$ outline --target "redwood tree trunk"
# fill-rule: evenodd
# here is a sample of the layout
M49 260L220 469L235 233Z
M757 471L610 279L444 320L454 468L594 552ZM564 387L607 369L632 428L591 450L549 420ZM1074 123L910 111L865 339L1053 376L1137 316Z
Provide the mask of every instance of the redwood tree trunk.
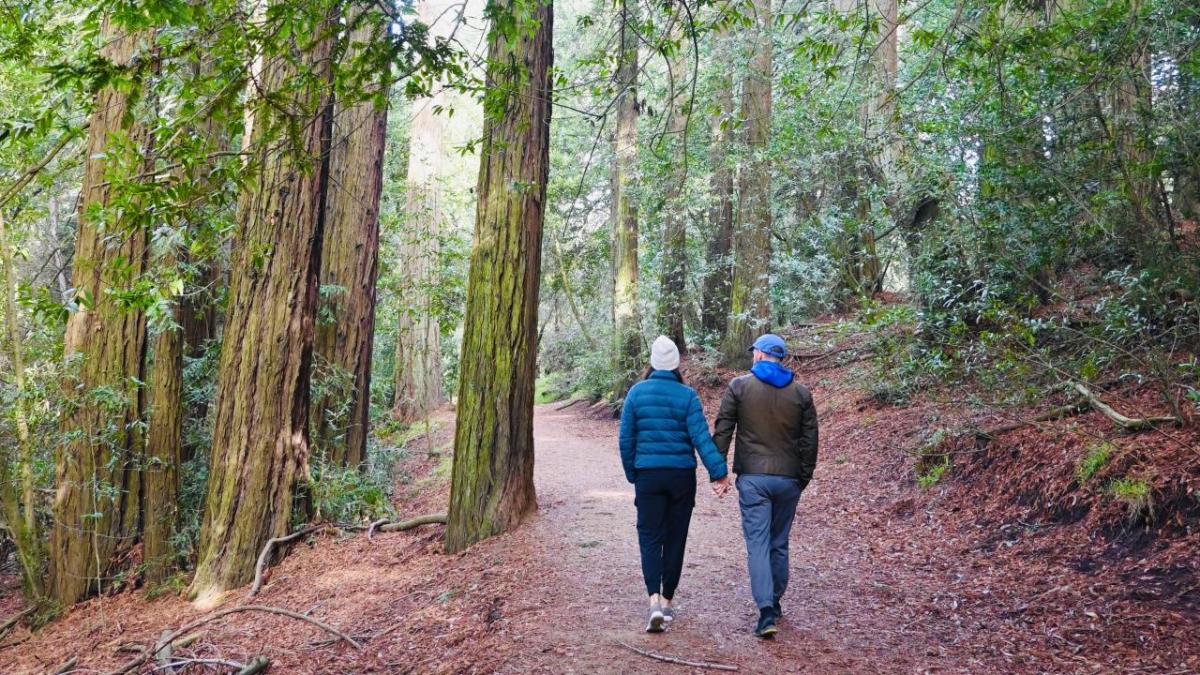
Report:
M708 270L705 280L702 313L703 331L721 341L727 329L732 278L731 259L733 232L733 176L728 164L729 138L728 130L733 112L733 79L730 69L719 66L719 73L714 84L717 107L717 111L711 121L709 160L712 172L710 182L712 201L708 217L711 230L706 259ZM718 59L727 58L726 33L718 34Z
M179 492L179 468L182 458L182 373L184 345L182 328L170 327L161 331L155 338L151 371L149 400L150 406L146 460L142 476L144 493L143 558L146 565L146 582L160 582L168 576L173 567L174 552L170 542L175 525ZM162 265L176 266L175 255L169 255L159 261ZM176 320L180 318L181 312L177 305Z
M143 406L143 359L146 339L144 313L117 306L113 291L127 290L142 277L148 256L147 230L142 223L100 218L98 211L108 205L113 194L109 181L112 170L142 171L150 141L144 127L134 122L136 95L108 86L98 92L89 125L72 282L82 306L68 318L63 351L78 373L66 383L68 397L77 402L62 417L63 443L56 454L56 491L53 505L54 523L50 544L50 597L67 606L104 586L117 552L132 547L139 533L139 467L143 461L144 439L141 430ZM129 31L104 19L100 57L117 67L128 66L138 54L148 49L150 33ZM112 137L120 132L131 142L116 144ZM121 148L133 148L131 157Z
M351 390L339 392L327 391L325 396L314 402L312 428L317 435L317 445L331 463L357 468L366 458L379 234L379 213L388 110L369 101L335 105L324 233L321 255L321 284L342 289L328 300L328 317L317 326L315 348L321 362L346 374ZM348 61L366 44L383 37L384 26L364 22L351 33ZM348 417L340 419L329 416L329 411L343 404L348 397Z
M675 83L675 97L672 101L668 131L674 150L671 154L673 162L665 200L663 247L664 261L660 297L660 329L675 342L681 352L686 352L685 329L687 254L687 223L689 211L686 200L681 198L687 177L686 173L688 144L686 136L690 112L687 85L687 52L680 50L673 61L671 70Z
M396 347L394 416L400 421L412 422L423 418L443 401L439 322L433 310L432 295L436 282L439 226L442 215L440 205L441 158L443 153L443 117L434 112L445 105L445 96L439 91L431 96L414 100L406 181L405 233L402 240L401 263L402 278L400 291L402 296ZM436 21L446 10L448 3L443 0L424 0L418 4L418 19L431 26L431 35L448 37L452 22Z
M454 553L484 538L511 529L537 508L533 480L533 390L536 373L537 319L541 247L549 156L553 11L550 2L527 5L508 0L499 10L514 13L515 29L507 35L494 26L489 35L488 90L507 94L502 101L491 100L485 109L474 248L471 255L462 352L459 401L446 548Z
M259 169L258 187L242 195L239 207L239 228L233 254L224 337L218 374L208 488L196 572L189 594L203 605L214 601L221 592L251 580L259 551L267 540L289 531L296 485L306 476L309 451L309 383L321 253L328 113L326 77L330 40L319 40L301 54L302 45L292 44L298 63L275 57L264 62L260 85L273 102L255 109L252 143ZM299 118L299 136L287 136L288 112Z
M615 190L613 203L615 232L614 299L614 357L615 397L621 398L637 379L640 370L644 367L643 344L638 307L638 243L639 237L638 208L632 191L637 182L638 151L637 138L638 105L637 101L638 41L635 27L638 21L638 0L620 0L620 50L616 77L618 92L615 146Z
M772 108L772 21L771 0L753 0L754 21L752 58L743 88L742 112L747 150L750 156L739 181L739 197L730 305L730 323L722 348L725 363L731 365L748 363L746 349L756 335L769 329L769 278L772 222L770 165L766 156L770 133Z

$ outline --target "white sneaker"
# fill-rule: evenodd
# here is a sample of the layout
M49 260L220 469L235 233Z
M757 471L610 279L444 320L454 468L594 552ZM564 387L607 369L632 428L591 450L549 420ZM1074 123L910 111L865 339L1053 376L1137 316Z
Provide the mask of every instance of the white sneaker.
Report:
M646 633L660 633L664 631L666 619L663 611L660 605L654 604L651 608L648 623L646 629Z

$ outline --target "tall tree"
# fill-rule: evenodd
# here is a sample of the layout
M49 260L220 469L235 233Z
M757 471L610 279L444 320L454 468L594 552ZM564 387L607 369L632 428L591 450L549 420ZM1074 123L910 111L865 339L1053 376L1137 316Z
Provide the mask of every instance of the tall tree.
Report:
M182 401L182 377L184 338L182 329L177 324L160 328L154 342L149 389L149 417L146 460L142 474L144 513L143 538L143 557L146 564L146 580L151 583L163 580L171 571L173 551L170 540L174 532L180 483L179 468L183 456L182 439L183 416ZM161 268L170 269L178 267L178 256L170 250L156 261ZM176 324L183 316L177 303L173 317Z
M551 2L522 3L511 0L493 5L504 21L495 20L489 33L487 85L474 247L471 255L462 349L459 399L446 546L448 552L458 551L481 539L511 529L537 507L533 481L533 387L536 374L537 322L541 248L549 157L553 15Z
M617 55L617 111L616 164L613 168L613 271L612 302L613 324L613 375L616 379L616 396L624 396L635 381L644 361L642 354L642 327L637 308L637 206L633 188L637 183L637 67L638 19L637 0L620 0L620 49Z
M314 402L312 427L317 435L317 444L331 463L358 467L366 457L379 238L379 214L388 108L369 98L362 101L336 102L334 107L324 239L321 251L321 285L338 289L329 296L316 332L315 348L319 363L343 373L350 390L324 389L325 395ZM350 20L353 26L345 58L352 64L371 41L382 39L386 30L378 15L361 9ZM345 404L346 417L334 417L329 412ZM382 101L387 96L382 83L372 92Z
M739 177L738 209L734 245L734 259L730 300L730 323L721 348L726 364L741 364L747 361L746 348L757 334L767 329L770 320L769 277L771 250L772 207L771 175L767 152L771 129L773 60L771 0L752 0L753 26L750 31L751 58L743 89L741 113L748 159Z
M894 190L897 159L900 153L895 91L898 63L897 0L842 0L838 3L840 11L864 17L867 27L863 34L867 49L864 83L864 94L856 113L864 156L849 156L845 163L862 169L849 171L846 186L853 202L852 209L853 217L846 226L842 265L844 284L852 295L870 294L883 290L883 265L879 254L875 226L871 219L872 201L870 185L874 184L884 192ZM894 198L885 198L886 203L895 203Z
M1140 24L1142 0L1131 0L1128 4L1128 36L1120 51L1121 60L1107 94L1109 111L1108 120L1101 120L1110 138L1115 156L1115 163L1120 175L1121 191L1127 200L1132 215L1122 232L1136 256L1154 256L1154 247L1164 240L1162 225L1154 216L1155 169L1152 163L1153 142L1150 138L1148 117L1151 107L1151 81L1149 43Z
M409 137L408 169L406 183L405 234L402 243L401 264L403 305L400 312L396 351L394 416L399 420L409 422L422 418L443 400L439 323L432 309L432 292L436 282L439 226L442 217L440 179L443 149L443 117L439 114L447 101L444 93L439 89L428 96L415 99ZM418 7L418 19L430 27L432 36L446 37L454 23L443 19L450 3L443 0L423 0Z
M12 413L15 419L17 434L17 454L14 458L0 453L0 512L7 526L21 569L23 586L27 596L37 598L44 594L42 569L43 553L40 526L35 512L34 443L29 424L29 406L25 376L25 350L21 333L17 305L17 274L14 268L13 242L4 216L0 212L0 260L4 268L3 290L5 297L4 305L8 350L16 392ZM11 467L17 467L16 476L10 475Z
M267 54L258 85L262 93L255 101L251 144L258 173L257 185L242 195L230 277L224 337L217 381L209 476L196 573L189 594L203 605L213 601L225 590L250 580L258 553L268 539L284 535L290 527L296 485L306 475L309 450L309 386L323 229L329 113L328 96L329 24L322 4L307 7L315 34L293 34Z
M638 306L638 245L639 238L638 207L632 190L638 179L638 142L637 137L638 109L637 92L639 63L638 0L620 0L619 32L620 38L616 76L617 88L614 183L614 269L613 292L614 336L613 363L616 396L621 398L635 381L644 362L643 343Z
M137 216L137 204L114 187L116 174L139 175L146 168L150 139L145 127L137 122L138 84L126 81L107 85L97 93L89 123L72 280L79 309L68 317L63 352L78 373L67 382L67 397L76 399L60 423L65 440L56 454L56 491L53 505L54 523L50 544L50 595L61 604L72 604L105 583L117 552L132 547L138 536L141 500L139 467L143 461L143 370L146 330L143 311L122 302L145 271L148 252L148 230ZM127 30L106 16L102 21L100 58L118 72L136 72L135 60L149 50L151 33Z
M702 308L702 326L705 333L714 337L719 341L723 339L728 323L732 271L730 255L732 250L734 221L733 176L729 164L730 129L733 123L733 79L731 69L727 67L729 53L727 32L722 30L717 34L716 61L717 72L713 85L716 106L710 121L709 161L711 168L710 188L712 201L708 215L710 234L706 254L708 272L705 278Z
M688 56L686 50L678 47L671 61L672 93L667 131L671 144L673 161L664 201L663 266L660 299L660 329L675 342L681 352L687 351L684 332L686 307L687 239L688 206L682 198L687 177L687 158L688 146L686 134L689 124L691 100L687 84Z

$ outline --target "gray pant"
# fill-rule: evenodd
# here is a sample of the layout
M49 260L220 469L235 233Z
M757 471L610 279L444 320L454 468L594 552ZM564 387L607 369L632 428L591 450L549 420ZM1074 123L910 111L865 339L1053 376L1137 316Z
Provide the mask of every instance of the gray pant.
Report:
M738 476L736 484L748 557L748 567L754 601L759 609L769 608L781 598L787 587L789 570L788 555L788 540L801 490L798 479L781 476L758 474L744 474Z

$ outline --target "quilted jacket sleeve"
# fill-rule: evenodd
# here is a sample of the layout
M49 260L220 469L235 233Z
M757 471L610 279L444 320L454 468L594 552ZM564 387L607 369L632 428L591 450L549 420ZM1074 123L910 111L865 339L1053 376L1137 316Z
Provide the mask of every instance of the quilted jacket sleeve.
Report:
M635 388L628 393L623 403L619 435L619 450L627 482L634 483L636 475L635 464L637 424L635 412L637 392Z
M687 414L687 427L692 443L699 455L708 473L710 480L718 480L726 476L728 472L725 457L718 449L710 435L709 430L698 395L693 390L691 394Z

